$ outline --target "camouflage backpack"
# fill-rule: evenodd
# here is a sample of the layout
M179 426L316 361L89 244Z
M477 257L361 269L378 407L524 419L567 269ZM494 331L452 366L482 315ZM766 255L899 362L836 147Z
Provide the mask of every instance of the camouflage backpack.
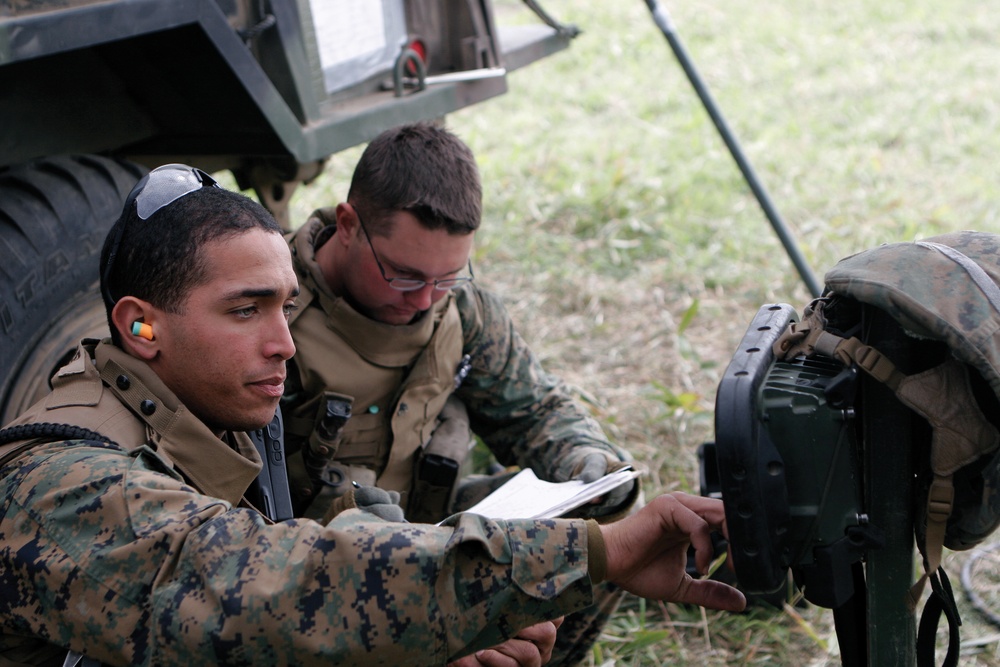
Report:
M918 242L888 244L844 258L825 275L826 292L807 307L801 322L793 322L774 344L775 357L782 359L819 354L856 366L891 389L899 400L926 420L931 428L929 461L925 464L915 527L917 544L923 556L924 574L910 592L914 605L928 579L937 597L950 598L943 605L956 638L958 620L947 579L940 568L943 547L962 551L981 543L1000 523L1000 371L1000 235L967 231L939 236ZM907 376L885 354L861 341L864 336L857 326L859 303L880 309L899 324L905 335L921 341L938 341L947 347L944 361L934 360L933 366ZM945 664L957 662L957 645L950 652Z

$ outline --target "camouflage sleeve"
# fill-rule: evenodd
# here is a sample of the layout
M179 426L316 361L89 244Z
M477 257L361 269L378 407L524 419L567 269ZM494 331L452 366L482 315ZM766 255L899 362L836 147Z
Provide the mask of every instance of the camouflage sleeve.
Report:
M195 492L146 448L129 454L115 447L73 441L43 446L4 468L0 484L0 647L4 634L41 637L108 664L290 664L440 665L457 656L498 642L526 625L572 612L589 604L592 597L587 561L587 526L583 521L493 522L471 515L452 517L453 524L443 527L383 522L355 510L342 513L327 527L306 519L270 524L257 513Z
M618 460L631 460L625 452L608 441L600 426L561 380L545 371L536 357L518 333L499 297L474 285L455 292L463 326L465 352L470 356L471 370L456 393L468 409L472 428L483 440L502 464L529 467L542 479L552 479L559 462L573 447L584 445L604 450Z

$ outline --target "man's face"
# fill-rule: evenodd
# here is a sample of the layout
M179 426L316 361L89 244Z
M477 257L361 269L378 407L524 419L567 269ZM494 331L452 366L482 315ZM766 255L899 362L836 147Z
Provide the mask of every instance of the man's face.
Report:
M205 244L200 251L209 270L207 280L190 291L179 313L157 312L155 331L158 351L150 366L191 412L216 432L258 429L272 419L283 390L285 363L295 351L286 320L299 290L288 247L280 234L254 229Z
M341 294L360 312L370 318L383 323L395 325L408 324L446 295L447 291L435 290L432 281L465 275L474 238L473 234L452 235L443 229L428 230L409 212L397 212L392 217L393 223L391 237L372 235L370 243L356 222L344 242L348 244L345 255L346 261L335 269L340 274ZM373 254L373 249L384 269L386 277L423 280L429 283L418 290L405 292L394 289L383 277Z

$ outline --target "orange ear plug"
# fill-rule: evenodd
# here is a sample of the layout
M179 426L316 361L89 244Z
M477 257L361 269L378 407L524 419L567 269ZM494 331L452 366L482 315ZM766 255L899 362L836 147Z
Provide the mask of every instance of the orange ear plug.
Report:
M137 321L134 321L132 327L132 334L146 339L152 341L154 337L151 325Z

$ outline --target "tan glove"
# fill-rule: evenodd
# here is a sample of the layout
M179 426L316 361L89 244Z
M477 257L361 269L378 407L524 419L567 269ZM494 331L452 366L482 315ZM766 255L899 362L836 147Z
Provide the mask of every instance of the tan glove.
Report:
M606 475L631 464L612 457L610 453L594 447L581 446L575 448L561 460L554 474L554 480L560 482L578 479L587 483L595 481ZM580 508L579 513L586 517L604 518L608 515L618 515L629 509L638 495L638 485L636 479L615 488L602 497L600 502Z
M399 504L400 496L398 492L370 486L362 486L351 489L346 493L333 500L322 522L326 524L342 512L351 509L359 509L387 521L400 522L405 522L404 512Z

